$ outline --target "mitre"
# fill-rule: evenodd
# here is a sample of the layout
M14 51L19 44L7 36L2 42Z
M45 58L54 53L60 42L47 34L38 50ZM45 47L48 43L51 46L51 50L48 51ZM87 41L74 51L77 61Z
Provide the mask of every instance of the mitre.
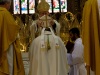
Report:
M42 1L38 4L37 9L39 12L48 11L50 7L50 5L44 0L40 0Z

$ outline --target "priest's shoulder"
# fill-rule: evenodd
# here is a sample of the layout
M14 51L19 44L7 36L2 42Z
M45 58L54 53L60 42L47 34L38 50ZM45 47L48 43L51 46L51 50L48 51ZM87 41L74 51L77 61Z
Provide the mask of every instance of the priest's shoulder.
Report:
M10 13L6 8L0 7L0 12L4 14L10 14Z

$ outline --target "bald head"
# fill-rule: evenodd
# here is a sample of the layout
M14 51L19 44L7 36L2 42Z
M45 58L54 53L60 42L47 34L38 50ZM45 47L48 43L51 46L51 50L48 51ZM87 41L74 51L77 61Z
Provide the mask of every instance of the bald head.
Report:
M11 4L11 0L0 0L0 7L4 7L9 10Z

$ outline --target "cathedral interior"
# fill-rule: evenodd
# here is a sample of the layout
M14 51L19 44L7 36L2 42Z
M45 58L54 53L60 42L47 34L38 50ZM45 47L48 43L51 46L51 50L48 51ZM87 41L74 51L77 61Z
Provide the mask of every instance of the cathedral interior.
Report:
M61 34L60 35L65 44L66 44L66 43L68 39L68 34L67 34L69 29L73 27L78 27L80 30L81 32L82 28L82 14L84 5L86 0L54 0L48 0L48 2L50 5L49 13L50 13L49 15L53 18L59 22L60 22L61 26L61 32L60 30ZM10 11L14 17L16 21L16 23L17 23L21 26L20 35L19 33L20 37L21 47L22 45L21 49L22 47L21 51L26 51L27 53L28 49L28 46L31 40L29 34L30 36L29 29L29 28L32 23L32 21L36 20L38 17L38 15L37 8L36 8L39 2L39 0L25 0L27 1L23 0L22 1L20 0L12 0L12 2L11 6ZM55 5L54 2L54 1L55 1Z
M20 49L20 50L22 53L23 61L26 75L28 75L29 69L29 63L28 52L30 44L32 41L31 37L30 36L30 26L34 20L38 19L38 17L37 6L40 1L41 0L12 0L10 11L14 17L16 21L17 24L21 27L19 33ZM83 14L83 10L85 3L88 0L47 0L47 1L50 5L49 13L51 13L48 15L58 21L61 25L60 36L64 43L65 44L67 43L68 39L68 31L73 27L77 27L79 28L81 33L81 38L82 36L82 24L83 20L82 18ZM88 64L87 67L86 65L87 69L88 70L89 70L90 66ZM88 74L89 75L90 75L90 72L88 71ZM99 27L100 29L100 26Z

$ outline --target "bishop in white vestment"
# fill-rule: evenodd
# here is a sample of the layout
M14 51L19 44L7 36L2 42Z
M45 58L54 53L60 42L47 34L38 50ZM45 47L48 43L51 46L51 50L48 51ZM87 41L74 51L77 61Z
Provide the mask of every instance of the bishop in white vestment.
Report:
M45 15L41 17L37 20L35 21L33 21L33 22L31 26L30 25L31 38L33 41L34 39L35 38L42 33L41 32L41 31L43 27L46 27L46 18L45 17L47 16L47 21L48 19L47 23L48 21L48 26L50 27L54 26L50 24L51 20L56 24L56 29L55 30L58 36L60 36L60 25L56 20L52 20L52 18L48 16L46 15ZM39 22L43 23L39 25L36 24ZM37 32L38 32L38 33L37 34Z
M30 60L30 68L29 75L67 75L68 73L68 66L66 57L67 53L67 51L64 44L60 38L54 34L54 33L50 27L50 31L46 31L45 28L43 28L42 33L42 34L35 39L33 41L30 47L30 51L29 49L30 53L29 52Z
M43 27L46 27L46 25L50 27L55 27L56 29L55 30L57 35L59 36L60 34L60 24L55 20L49 16L48 17L49 13L50 12L48 12L50 8L50 5L44 0L40 0L42 1L38 4L37 9L39 13L39 19L34 21L33 22L31 26L30 27L31 39L34 40L34 38L35 38L41 34L41 31Z

